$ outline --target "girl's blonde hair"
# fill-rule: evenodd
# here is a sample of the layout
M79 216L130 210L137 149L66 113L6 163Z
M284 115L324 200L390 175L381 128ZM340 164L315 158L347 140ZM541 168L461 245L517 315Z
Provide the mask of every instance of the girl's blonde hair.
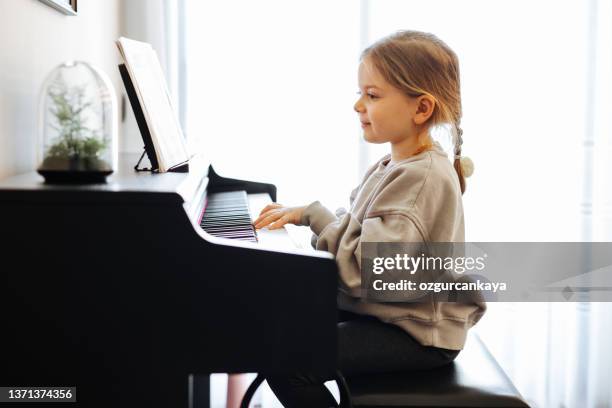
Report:
M410 96L415 97L425 94L431 95L436 101L433 113L429 120L429 129L437 125L448 124L452 129L455 147L454 166L458 176L461 192L465 192L466 184L460 163L462 136L463 131L460 126L462 114L459 67L458 57L450 47L433 34L423 32L406 30L395 33L380 40L364 50L361 56L361 60L368 59L380 73L389 83Z

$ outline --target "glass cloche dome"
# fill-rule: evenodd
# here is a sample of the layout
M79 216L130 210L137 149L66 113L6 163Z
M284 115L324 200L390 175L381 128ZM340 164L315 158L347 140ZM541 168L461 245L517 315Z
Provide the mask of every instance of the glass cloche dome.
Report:
M104 182L107 176L115 170L117 165L117 103L116 96L112 83L105 73L85 62L66 62L54 69L47 78L43 86L40 103L40 136L38 160L38 172L45 177L46 182L58 183L69 182L77 183Z

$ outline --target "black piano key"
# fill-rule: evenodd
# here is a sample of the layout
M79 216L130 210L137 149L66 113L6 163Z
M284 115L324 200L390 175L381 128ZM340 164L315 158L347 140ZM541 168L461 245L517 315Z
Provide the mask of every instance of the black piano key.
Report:
M201 224L213 224L222 225L233 224L237 223L250 224L250 218L243 217L235 219L231 218L218 218L206 219L201 222Z
M206 229L206 231L212 234L215 233L224 233L228 234L235 233L246 233L253 234L253 230L251 229L244 228L226 229L218 228L214 228L212 229Z
M207 220L202 222L201 225L203 228L212 227L232 226L239 225L247 225L245 226L251 225L251 223L249 219L241 219L237 220L216 220L218 221L211 220Z
M215 232L216 233L230 233L238 231L244 232L253 233L253 229L248 227L249 226L237 226L228 228L220 227L216 227L206 228L206 231L211 233Z
M251 218L250 216L242 213L241 214L229 215L213 215L201 218L203 219L201 220L222 220L220 221L227 220L238 219L238 218L246 220L250 220Z
M207 209L206 211L207 217L217 215L237 215L244 214L248 212L246 209L238 210L231 210L227 209L221 210L211 210Z

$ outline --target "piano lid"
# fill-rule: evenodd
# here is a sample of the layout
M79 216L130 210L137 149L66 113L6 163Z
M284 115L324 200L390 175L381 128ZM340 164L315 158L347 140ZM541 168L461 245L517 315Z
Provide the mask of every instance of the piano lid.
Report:
M198 190L202 190L202 183L208 183L208 163L203 156L194 156L190 161L190 173L164 173L136 172L133 167L139 159L139 154L124 153L120 155L118 170L107 178L107 183L89 184L45 184L42 176L34 171L14 176L0 181L0 201L57 202L134 202L156 204L179 204L190 201Z

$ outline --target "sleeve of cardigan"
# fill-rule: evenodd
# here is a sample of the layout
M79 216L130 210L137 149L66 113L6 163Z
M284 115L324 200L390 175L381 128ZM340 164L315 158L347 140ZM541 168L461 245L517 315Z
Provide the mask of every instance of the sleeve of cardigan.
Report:
M341 281L352 296L359 297L361 282L361 242L423 242L424 239L416 220L412 217L403 213L394 213L380 214L374 217L366 218L362 224L354 217L349 212L344 218L329 223L319 231L312 230L318 235L316 248L333 253L338 264ZM320 223L314 226L320 228Z
M300 221L300 225L310 226L315 234L318 235L317 231L321 231L326 226L330 223L342 217L347 214L347 210L341 207L335 210L335 215L318 201L314 201L306 207ZM359 190L359 186L352 190L349 199L351 207Z

